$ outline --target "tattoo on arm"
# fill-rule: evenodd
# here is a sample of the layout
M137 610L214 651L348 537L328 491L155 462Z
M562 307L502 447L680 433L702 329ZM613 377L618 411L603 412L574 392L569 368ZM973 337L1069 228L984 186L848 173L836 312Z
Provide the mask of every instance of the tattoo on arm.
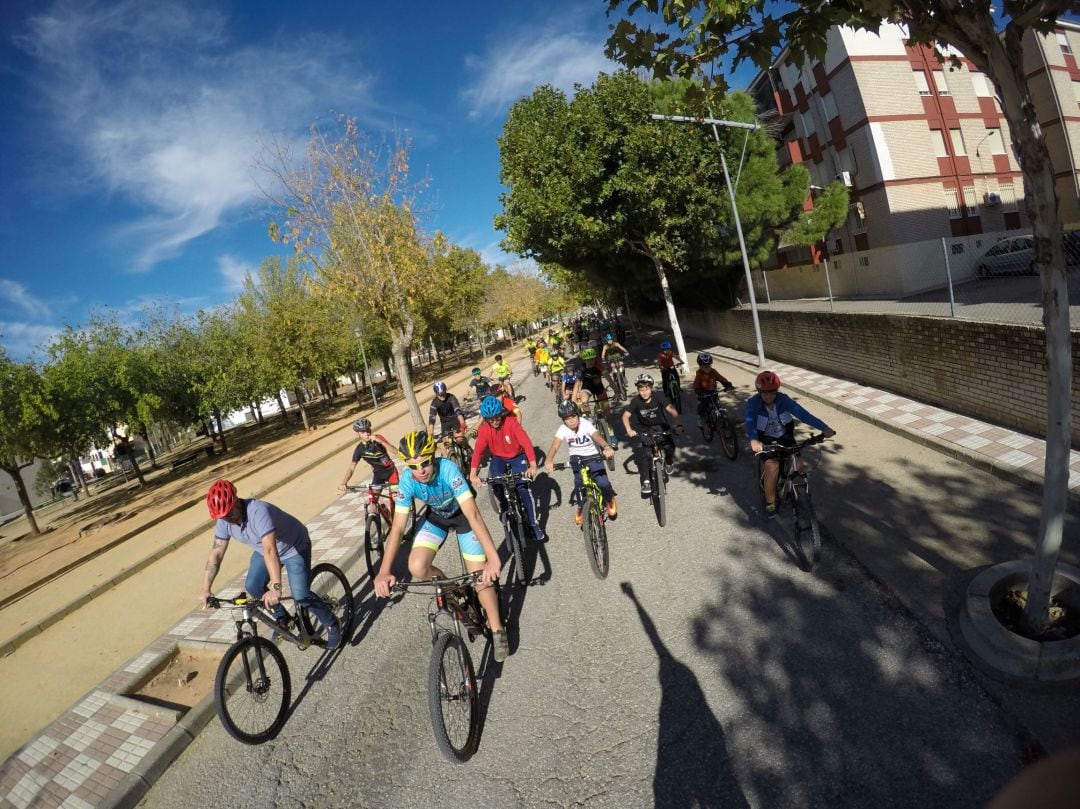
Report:
M219 569L219 564L214 561L207 561L205 568L206 573L210 575L211 578L215 577Z

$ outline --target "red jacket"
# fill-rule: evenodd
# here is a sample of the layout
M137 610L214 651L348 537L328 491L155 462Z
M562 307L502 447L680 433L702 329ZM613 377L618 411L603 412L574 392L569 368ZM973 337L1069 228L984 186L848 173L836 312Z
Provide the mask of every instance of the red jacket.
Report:
M485 421L479 426L470 468L474 471L478 470L485 450L489 451L494 456L505 458L514 458L524 453L531 465L535 465L536 457L532 443L517 418L505 418L498 431Z

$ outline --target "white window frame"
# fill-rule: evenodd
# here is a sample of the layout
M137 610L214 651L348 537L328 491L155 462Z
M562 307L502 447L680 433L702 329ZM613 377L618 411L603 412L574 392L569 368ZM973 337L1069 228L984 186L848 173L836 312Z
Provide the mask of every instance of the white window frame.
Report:
M1007 154L1002 137L1001 128L987 128L986 139L992 155Z
M974 93L976 97L994 97L995 93L987 77L982 72L972 72L971 77Z
M1001 199L1001 209L1003 213L1014 212L1018 211L1018 203L1014 185L1011 181L1006 183L999 183L998 193Z
M1056 31L1056 38L1062 53L1064 55L1072 53L1068 40L1067 34L1062 31Z
M918 94L921 96L930 96L932 93L927 78L925 70L919 69L914 69L912 72Z
M944 96L950 95L949 88L946 79L944 70L934 70L933 73L935 85L939 95Z
M929 130L932 148L936 157L941 158L949 156L948 150L945 137L945 130L933 128Z
M965 141L964 141L962 129L958 128L949 130L949 136L954 156L967 156Z
M967 186L963 188L964 203L969 215L977 213L979 208L978 201L978 197L974 186Z
M948 212L950 219L962 218L963 215L960 207L957 189L953 188L943 188L945 202L945 206Z

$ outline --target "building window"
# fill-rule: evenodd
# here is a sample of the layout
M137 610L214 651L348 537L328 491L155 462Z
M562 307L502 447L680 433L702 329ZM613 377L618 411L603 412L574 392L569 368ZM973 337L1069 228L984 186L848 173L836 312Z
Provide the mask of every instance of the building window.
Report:
M825 113L826 121L830 121L838 117L838 111L834 96L831 92L821 98L821 102Z
M860 256L858 262L860 267L870 267L870 260L868 256Z
M922 96L927 96L931 94L925 71L921 70L914 70L913 73L918 94Z
M1073 80L1072 83L1074 90L1074 95L1078 103L1080 103L1080 80Z
M1006 153L999 128L992 128L987 130L985 138L986 144L986 149L993 155L1004 154Z
M958 242L951 245L951 253L954 255L960 255L964 253L964 245L962 242Z
M943 129L931 129L930 133L933 151L936 157L940 158L948 156Z
M985 75L981 73L972 72L971 77L974 93L976 97L992 97L994 94L991 86Z
M969 215L977 214L978 210L978 200L974 186L969 186L964 188L964 194L965 206Z
M954 156L964 156L967 154L963 136L961 129L950 129L950 138Z
M936 89L939 95L949 95L949 89L946 82L945 73L942 69L933 71Z
M962 216L958 199L957 189L952 188L944 188L945 204L950 218L959 218Z
M1072 52L1068 40L1067 34L1060 31L1055 34L1062 53L1064 55L1071 54Z
M1011 183L1000 183L998 193L1001 199L1002 212L1014 212L1018 210L1017 200L1013 184Z

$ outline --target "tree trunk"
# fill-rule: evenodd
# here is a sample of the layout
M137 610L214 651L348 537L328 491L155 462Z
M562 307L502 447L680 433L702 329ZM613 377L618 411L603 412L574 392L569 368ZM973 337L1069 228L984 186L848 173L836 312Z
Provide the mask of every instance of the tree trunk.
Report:
M361 389L358 377L355 371L349 370L349 376L354 388L354 392L356 397L358 409L362 409L363 406L362 401Z
M288 425L289 421L285 403L282 398L280 390L275 395L277 402L285 424Z
M391 366L389 358L383 358L383 365L386 383L388 385L393 378L393 370Z
M261 409L261 402L255 402L254 405L255 411L259 425L262 426L265 422L264 414Z
M83 477L80 460L76 456L68 459L66 463L69 471L71 473L74 484L74 489L73 493L75 502L78 502L78 493L80 489L88 496L89 488Z
M249 405L249 412L251 416L253 421L258 421L261 425L261 414L256 414L255 406L252 401Z
M391 350L403 395L416 429L422 429L425 423L418 404L412 382L407 357L409 352L414 328L411 318L406 318L404 327L392 331Z
M651 256L658 276L672 331L678 353L684 364L684 368L688 368L687 354L682 334L666 274L661 261Z
M220 450L223 454L228 452L224 428L220 411L216 406L214 409L214 415L218 423L218 437L220 441Z
M306 407L302 391L298 387L294 392L296 393L298 400L298 404L303 425L305 431L310 430L310 427L306 410Z
M20 470L26 466L18 466L16 461L16 465L12 466L7 464L0 465L0 469L8 473L14 481L19 500L24 510L25 515L31 530L34 535L40 535L41 531L37 523L33 513L33 507L24 480L22 479Z
M149 431L145 427L138 433L143 439L146 444L152 470L153 469L158 469L156 461L156 456L149 435Z
M121 438L121 444L124 448L124 452L131 464L134 473L141 486L145 486L145 481L143 473L136 459L134 449L129 437L125 436ZM113 433L114 437L117 433L116 425L114 425Z

